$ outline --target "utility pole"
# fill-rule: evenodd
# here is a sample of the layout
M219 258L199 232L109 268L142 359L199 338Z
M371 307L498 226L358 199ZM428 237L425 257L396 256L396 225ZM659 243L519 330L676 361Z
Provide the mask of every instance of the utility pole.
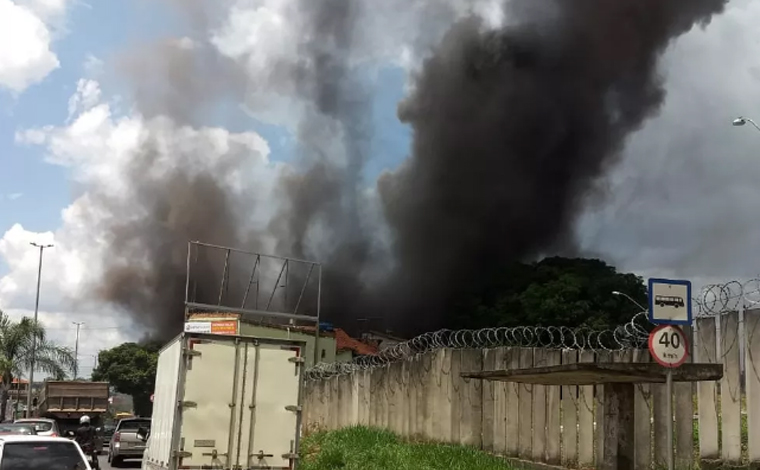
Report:
M27 395L26 418L31 417L32 399L32 389L34 381L34 373L36 354L37 335L35 334L32 339L32 346L30 362L29 381ZM41 279L43 252L45 248L52 248L53 244L42 245L32 242L30 244L35 247L39 248L39 257L38 274L35 305L34 316L34 321L35 327L37 326L40 294Z
M76 327L75 353L74 371L74 375L73 379L77 381L78 375L78 352L80 333L80 328L85 322L72 322Z

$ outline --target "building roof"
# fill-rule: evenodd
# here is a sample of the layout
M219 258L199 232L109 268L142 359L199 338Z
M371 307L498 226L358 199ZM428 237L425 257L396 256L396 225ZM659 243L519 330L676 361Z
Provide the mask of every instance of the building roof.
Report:
M12 383L13 384L24 384L24 385L29 383L28 380L23 379L13 378Z
M343 330L335 327L332 331L320 330L320 336L325 337L334 337L336 341L336 352L349 350L357 354L364 355L375 355L379 351L376 345L366 343L351 337ZM265 322L253 321L242 319L239 314L231 313L192 313L189 320L210 319L240 319L241 321L263 327L312 334L316 333L316 326L306 325L298 325L280 324Z
M364 355L376 355L378 351L377 347L363 342L351 337L342 329L335 328L336 350L339 351L349 350L357 354Z

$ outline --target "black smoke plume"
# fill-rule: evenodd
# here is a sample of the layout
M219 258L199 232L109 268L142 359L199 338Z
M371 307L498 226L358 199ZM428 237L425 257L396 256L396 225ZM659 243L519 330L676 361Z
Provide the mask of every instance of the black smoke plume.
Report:
M641 127L645 119L657 112L666 95L656 68L658 59L670 41L723 9L724 0L691 1L623 0L535 1L508 2L507 18L513 15L517 23L498 30L486 30L479 20L470 18L455 24L415 78L415 91L399 106L399 118L414 128L413 154L400 170L378 182L387 218L395 237L394 253L399 264L391 281L398 308L389 310L399 324L414 324L417 330L441 325L441 312L460 304L463 296L483 285L507 262L533 257L552 247L572 245L572 226L599 178L619 160L626 137Z
M190 48L168 48L173 61L147 54L139 67L128 63L140 108L148 116L166 115L180 123L194 123L198 112L221 95L241 100L252 89L296 96L308 104L298 126L299 158L282 176L276 192L279 211L268 224L252 228L246 208L266 201L234 202L225 187L226 178L239 162L235 157L209 173L197 174L179 162L159 177L145 181L145 170L155 164L147 147L130 177L138 189L130 200L106 201L105 207L117 215L122 207L140 207L141 217L107 219L104 229L126 255L105 261L106 271L99 290L102 298L120 305L159 336L172 336L181 325L186 242L193 239L260 250L264 235L275 237L277 254L318 260L325 266L322 315L350 329L358 318L383 318L384 326L404 335L445 326L450 311L488 282L507 263L573 247L573 224L607 171L617 163L627 138L658 110L665 97L657 62L672 40L721 12L727 0L517 0L504 3L504 25L494 30L474 15L455 21L437 46L429 52L412 78L412 90L399 106L398 117L413 129L413 145L402 167L382 175L377 184L381 221L373 221L362 178L372 140L371 103L374 85L352 59L366 42L364 25L372 16L373 2L352 0L301 0L293 2L293 28L302 33L298 60L275 61L267 77L247 77L235 64ZM210 292L216 289L220 273L208 264L209 277L198 284ZM385 249L378 225L389 231L390 247ZM422 15L419 31L433 28ZM336 141L345 159L335 158ZM419 8L425 1L408 2Z

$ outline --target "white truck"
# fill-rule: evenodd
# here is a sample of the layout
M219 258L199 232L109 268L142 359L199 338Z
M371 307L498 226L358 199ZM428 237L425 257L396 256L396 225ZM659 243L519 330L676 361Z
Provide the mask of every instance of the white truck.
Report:
M159 352L151 427L142 464L142 470L217 469L293 469L297 468L301 420L301 397L304 342L288 340L193 333L182 333Z

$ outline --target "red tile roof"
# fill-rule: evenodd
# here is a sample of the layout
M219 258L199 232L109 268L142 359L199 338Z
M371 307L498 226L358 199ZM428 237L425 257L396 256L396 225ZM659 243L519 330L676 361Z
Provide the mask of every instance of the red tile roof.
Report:
M366 343L351 337L343 330L339 328L335 328L331 331L321 331L320 335L334 337L336 341L336 352L349 350L357 354L364 355L377 355L378 349L376 345ZM297 327L290 327L304 332L308 332L314 334L316 326L299 326Z
M15 384L20 384L25 385L29 383L28 380L24 379L13 378L12 381L12 385ZM3 382L1 381L0 381L1 384Z
M375 355L379 352L376 344L369 344L351 337L342 329L336 328L332 331L321 331L319 336L330 337L335 337L336 341L336 351L342 351L349 350L357 354L364 355ZM277 324L262 322L250 322L265 327L315 334L316 326L304 325L297 325ZM229 318L240 319L240 315L232 313L195 313L190 316L191 319L218 318Z
M349 350L357 354L364 355L376 355L378 351L377 347L360 341L351 337L342 329L335 328L336 348L337 351Z

